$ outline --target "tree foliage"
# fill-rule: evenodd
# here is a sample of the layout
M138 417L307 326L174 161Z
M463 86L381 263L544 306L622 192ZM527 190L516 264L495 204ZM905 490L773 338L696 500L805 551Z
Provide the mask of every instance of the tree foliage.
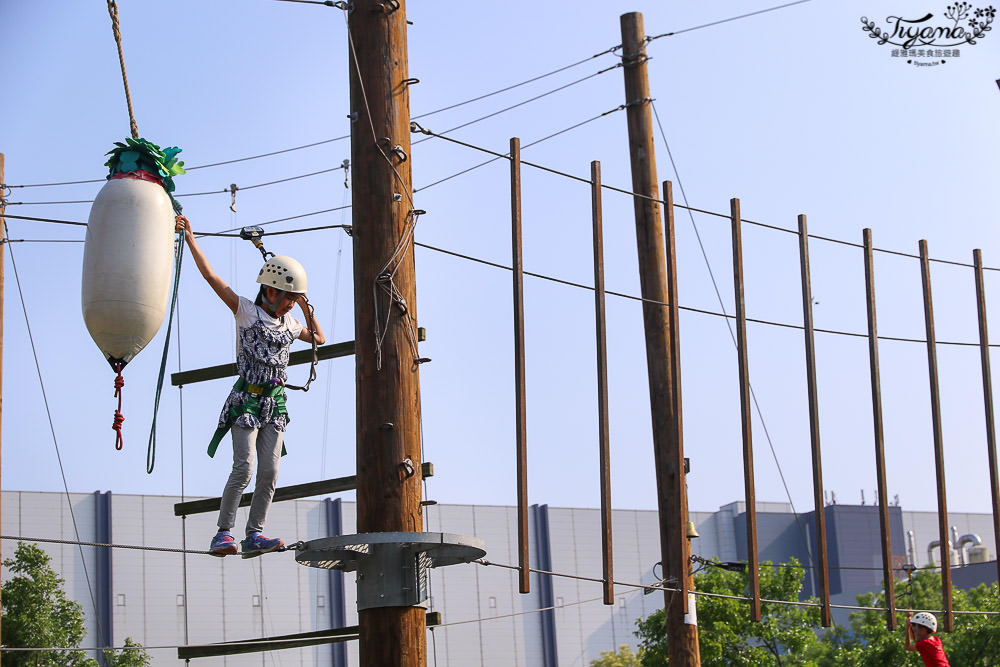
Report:
M886 628L885 611L864 610L850 614L851 634L841 629L824 637L824 648L829 650L817 661L820 667L847 665L853 667L864 667L888 664L912 667L921 667L922 663L917 653L904 651L903 633L906 621L905 613L897 615L899 629L891 632ZM951 664L971 666L995 664L996 656L1000 655L1000 619L996 616L959 614L954 616L954 631L938 633ZM911 582L903 581L896 584L896 607L903 608L938 610L944 608L941 594L942 576L933 569L916 571ZM982 584L970 590L952 589L953 607L954 611L975 611L998 612L1000 608L997 585ZM885 607L885 592L859 594L858 606ZM939 628L944 620L939 616Z
M880 667L887 665L922 667L918 653L904 651L905 614L899 613L897 631L887 630L885 611L865 610L850 613L850 628L835 626L820 636L820 615L818 607L762 603L762 622L752 623L748 601L699 595L697 610L702 665L709 667L726 665L808 667ZM996 665L996 656L1000 656L1000 616L957 614L953 633L939 633L951 665L975 666ZM658 666L669 665L663 609L636 623L641 646L636 656L625 645L618 653L606 652L591 667ZM929 569L917 571L911 580L896 583L896 608L941 610L941 574ZM761 562L760 573L762 599L798 601L804 570L795 562L781 566ZM748 574L711 567L695 575L695 588L701 592L743 597L748 592ZM1000 612L1000 589L984 584L969 590L953 589L953 608L957 611ZM885 592L858 595L858 607L885 607Z
M618 652L612 651L602 651L600 657L590 662L590 667L640 667L644 664L642 661L644 653L641 647L637 655L633 653L629 645L624 644L619 647Z
M19 542L13 559L4 560L3 565L8 568L10 576L2 585L2 619L0 642L7 647L28 648L57 648L58 650L31 652L4 652L3 659L4 666L75 667L97 667L97 662L77 648L85 635L84 614L80 604L68 598L62 588L64 581L51 567L51 559L45 551L34 545ZM110 667L146 667L151 659L140 645L127 638L125 642L126 649L104 651Z
M729 598L700 596L696 602L702 664L706 667L737 666L758 667L768 665L794 666L808 664L794 657L806 654L819 640L811 628L819 625L819 610L815 607L762 603L762 622L751 623L749 605L746 601ZM761 563L760 581L762 599L798 601L804 571L796 560L776 567L770 562ZM665 618L663 610L659 610L637 623L637 634L642 644L640 656L642 666L668 665L668 645L665 633ZM731 596L745 596L748 590L748 574L710 566L694 576L695 588L700 592Z

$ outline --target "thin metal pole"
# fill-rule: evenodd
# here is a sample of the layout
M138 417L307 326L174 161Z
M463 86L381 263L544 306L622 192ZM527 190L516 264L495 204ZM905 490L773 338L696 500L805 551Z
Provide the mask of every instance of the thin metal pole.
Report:
M614 604L611 489L610 468L610 441L608 416L607 349L602 216L601 181L600 161L592 161L591 168L595 295L596 343L599 437L599 451L603 584L604 605Z
M799 214L798 219L804 330L805 338L806 366L810 429L816 533L816 543L818 554L818 571L820 591L822 626L831 627L832 620L829 583L827 546L820 438L813 316L806 216Z
M520 145L519 138L510 138L511 172L512 261L513 273L514 366L515 385L516 477L519 583L519 593L524 594L530 593L527 468L525 374L524 323L523 274L522 247Z
M951 572L944 460L937 361L928 248L926 240L919 240L919 246L925 318L933 436L938 509L939 532L941 560L942 594L944 606L944 620L943 629L947 632L953 631Z
M876 311L872 235L870 229L866 228L863 233L870 368L876 470L877 478L881 544L883 564L883 586L887 608L886 613L886 622L888 630L896 630L897 626L889 515L889 508L885 466L884 440Z
M982 254L980 249L974 249L974 259L980 341L986 423L987 450L990 475L990 486L993 514L995 553L1000 553L1000 483L998 479L995 424L990 359L989 340L987 328L985 290L983 271ZM997 559L998 577L1000 577L1000 559Z
M742 428L748 562L748 571L751 602L751 620L758 623L762 618L760 595L759 566L757 539L757 518L755 494L754 462L752 440L751 404L746 333L746 315L744 293L740 200L736 198L731 198L731 211L736 330L741 404L741 422Z

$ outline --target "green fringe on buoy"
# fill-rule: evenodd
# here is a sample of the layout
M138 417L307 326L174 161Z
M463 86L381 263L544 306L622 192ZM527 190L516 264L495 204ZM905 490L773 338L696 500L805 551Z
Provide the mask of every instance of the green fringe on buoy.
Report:
M177 159L177 155L182 149L175 147L161 148L156 144L144 139L126 138L124 143L115 141L115 147L107 153L110 157L105 166L109 167L108 179L116 173L126 173L142 170L158 176L162 181L163 186L170 199L176 214L180 214L183 208L173 195L175 188L173 177L186 173L183 167L184 162Z

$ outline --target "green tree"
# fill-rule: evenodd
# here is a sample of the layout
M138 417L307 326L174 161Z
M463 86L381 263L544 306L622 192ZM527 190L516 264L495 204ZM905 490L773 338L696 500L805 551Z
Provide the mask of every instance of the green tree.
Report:
M919 654L904 650L905 613L897 615L899 629L890 632L886 627L885 612L877 609L885 606L884 592L860 594L857 599L859 606L877 608L850 613L850 628L835 626L817 640L820 618L818 608L763 603L763 621L751 623L747 601L725 598L698 597L699 638L703 665L773 665L807 667L880 667L887 665L906 667L923 667ZM956 614L953 633L939 633L950 663L971 667L997 664L996 656L1000 656L1000 615ZM602 661L591 663L596 667L614 667L636 663L613 661L638 658L642 666L668 665L667 641L664 632L664 612L660 610L637 622L641 646L639 657L623 652L602 654ZM917 571L911 581L898 582L895 588L897 608L942 609L941 576L932 569ZM797 563L777 567L761 563L761 594L764 599L796 601L804 572ZM702 592L739 596L746 596L747 574L710 567L695 576L695 588ZM952 589L954 611L1000 612L1000 588L984 584L969 590Z
M141 644L133 641L130 637L126 637L124 641L124 648L117 650L108 649L103 651L109 667L148 667L151 663L151 659L148 653L142 648Z
M12 575L2 584L2 622L0 642L7 647L30 648L60 647L60 650L33 652L5 652L3 658L4 665L32 667L97 667L97 662L77 648L85 635L84 614L80 604L68 598L62 588L64 581L51 567L51 558L40 547L19 542L13 559L6 559L3 563ZM104 651L110 667L146 667L150 660L149 655L128 637L125 641L126 649Z
M82 608L78 603L67 598L62 588L64 581L50 566L50 558L40 547L19 542L13 559L5 559L4 564L12 576L2 585L2 642L5 646L23 648L62 647L77 647L85 635L84 616ZM17 666L39 665L56 667L86 665L93 661L82 651L69 649L43 652L9 652L4 654L4 663Z
M922 663L917 653L905 651L903 635L906 619L905 614L897 614L898 630L890 631L886 628L885 612L867 610L851 613L850 618L853 637L842 630L828 634L822 639L826 654L817 661L821 667L846 665L864 667L888 664L912 667L921 667ZM954 617L954 631L938 633L951 664L971 666L995 664L995 657L1000 655L1000 621L997 616L959 614ZM936 571L925 569L915 572L912 582L903 581L896 584L896 607L939 610L943 607L941 592L941 575ZM970 590L952 589L953 610L1000 612L997 584L990 586L983 584ZM858 606L885 607L885 592L859 594Z
M815 664L802 658L820 641L812 629L821 622L817 607L762 603L762 622L751 623L748 601L699 595L697 602L697 613L702 664L706 667L738 665L753 666L798 666ZM794 558L790 563L776 566L769 562L761 563L760 574L761 597L766 599L798 602L804 571ZM668 665L668 651L663 609L638 622L637 634L642 644L641 664L651 666ZM732 596L747 596L749 578L747 572L734 572L710 565L694 577L695 589L701 592Z
M633 654L628 644L622 644L617 652L611 651L602 651L599 659L591 660L590 667L642 667L643 649L640 649L638 654Z

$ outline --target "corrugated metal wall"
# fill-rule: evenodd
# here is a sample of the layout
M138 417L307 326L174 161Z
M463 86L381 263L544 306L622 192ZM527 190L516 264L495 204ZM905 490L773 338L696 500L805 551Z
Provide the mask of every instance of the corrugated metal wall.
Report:
M112 621L115 646L129 636L147 646L211 643L319 630L332 627L330 572L297 565L289 552L248 559L187 555L187 599L184 595L184 557L180 554L124 549L112 550ZM616 586L615 605L602 605L601 583L552 576L552 629L542 621L541 577L532 574L530 595L518 594L516 570L471 564L432 570L430 610L442 612L445 626L427 632L428 664L437 667L533 667L544 664L546 648L556 653L560 667L585 667L602 652L627 643L635 649L635 621L663 606L663 594ZM600 517L597 509L547 508L548 540L537 541L539 507L531 515L531 566L544 562L538 548L547 548L552 571L601 578ZM517 561L516 513L512 506L437 505L426 508L427 530L477 536L486 541L489 561L510 566ZM174 497L111 494L113 543L181 548L183 522L173 514ZM660 559L657 516L654 511L613 511L615 580L635 584L654 584L653 566ZM3 496L3 534L75 540L72 520L63 493L4 491ZM746 557L742 503L733 503L714 513L691 513L702 536L692 544L695 554L727 560ZM265 533L291 542L327 536L331 504L319 499L275 503ZM872 509L837 505L834 542L844 564L880 563L877 542L870 539ZM87 647L98 644L95 614L79 551L75 545L41 544L66 582L65 591L83 605L88 617ZM762 505L762 526L774 525L761 533L761 556L781 561L801 544L801 534L785 504ZM334 651L329 645L255 655L197 659L198 666L275 665L334 666ZM898 533L915 530L918 566L926 564L926 544L938 534L934 513L893 511L893 537L896 554L906 548ZM97 541L97 494L70 495L82 541ZM186 522L188 549L206 549L215 529L215 513L190 516ZM961 534L978 533L992 550L991 516L985 514L952 514L950 518ZM343 588L345 624L357 625L355 575L346 574ZM355 503L342 502L342 532L355 533ZM176 649L151 649L154 665L177 665ZM91 581L97 582L97 548L85 547L84 556ZM347 665L359 666L357 643L346 643ZM1 542L3 558L13 555L15 542ZM860 591L846 590L858 582L843 580L844 600ZM238 518L238 531L247 516L243 507Z

